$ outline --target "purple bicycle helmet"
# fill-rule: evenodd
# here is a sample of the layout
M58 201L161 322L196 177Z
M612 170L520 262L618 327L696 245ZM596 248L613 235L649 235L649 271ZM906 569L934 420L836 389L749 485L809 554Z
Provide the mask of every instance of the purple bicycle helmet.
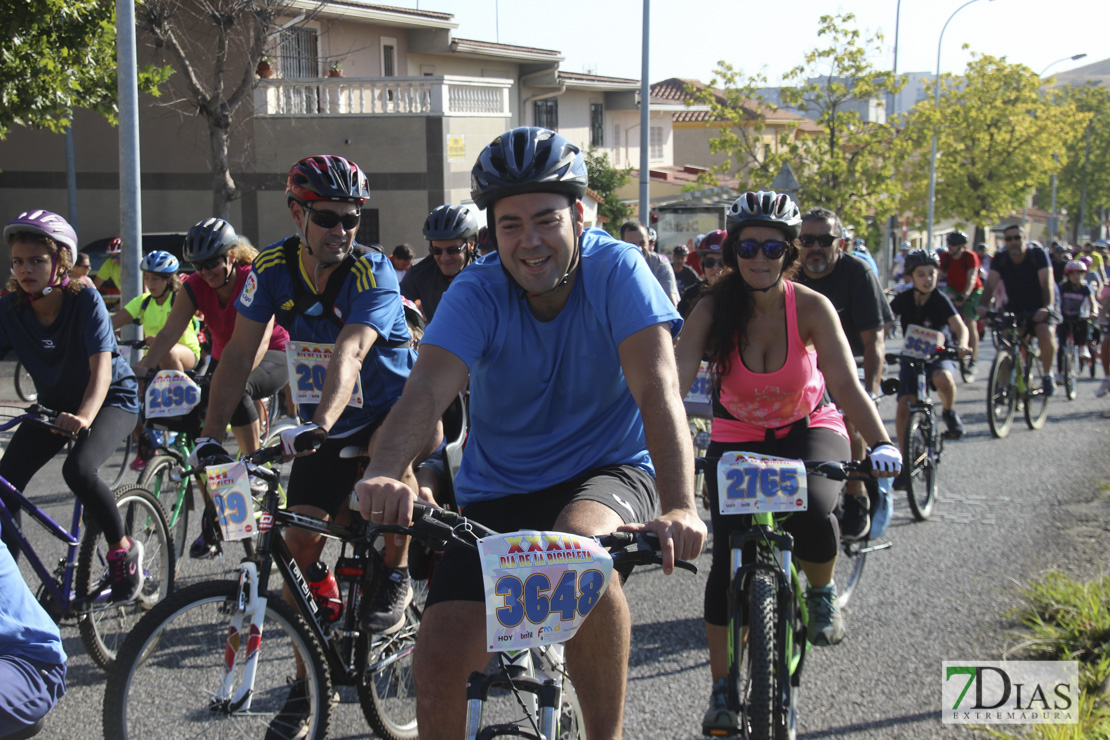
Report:
M51 238L58 243L69 249L71 266L75 263L78 249L76 233L70 224L61 216L45 210L35 210L22 213L6 225L4 229L4 237L6 242L10 244L14 235L23 232L27 232Z

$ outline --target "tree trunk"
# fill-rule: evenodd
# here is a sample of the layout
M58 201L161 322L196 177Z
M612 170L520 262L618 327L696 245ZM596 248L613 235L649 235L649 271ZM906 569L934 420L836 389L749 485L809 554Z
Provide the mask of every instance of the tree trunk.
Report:
M237 186L230 173L228 154L228 144L229 132L228 127L222 126L218 123L209 121L209 134L212 164L213 216L229 220L231 216L231 202L239 197L239 192Z

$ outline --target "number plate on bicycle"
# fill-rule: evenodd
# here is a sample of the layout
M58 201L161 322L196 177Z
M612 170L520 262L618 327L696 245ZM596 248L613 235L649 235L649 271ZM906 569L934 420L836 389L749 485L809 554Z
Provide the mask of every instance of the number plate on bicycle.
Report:
M595 539L562 533L524 530L480 539L478 543L483 573L487 618L487 648L489 652L523 649L562 642L570 639L605 591L612 571L612 557Z
M295 404L316 404L320 402L328 365L335 345L324 343L308 343L289 341L286 346L286 353L289 376ZM357 408L363 408L364 398L360 375L356 374L354 390L347 405Z
M907 328L902 353L920 359L931 359L935 358L937 351L945 346L946 342L945 336L942 332L925 328L917 325L911 325Z
M246 464L241 461L232 463L210 466L206 468L208 488L213 497L223 538L226 541L242 540L253 536L257 533L253 503Z
M185 416L199 404L201 395L199 386L184 373L176 370L160 370L147 385L145 396L145 415L147 419Z
M719 513L723 515L805 511L808 506L808 495L806 470L803 462L744 452L728 452L721 455L718 467Z

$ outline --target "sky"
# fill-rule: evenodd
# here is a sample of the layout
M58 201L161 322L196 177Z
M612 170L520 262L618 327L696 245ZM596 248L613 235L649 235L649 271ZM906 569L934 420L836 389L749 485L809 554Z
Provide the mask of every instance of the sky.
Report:
M967 0L901 0L900 20L896 23L897 0L855 0L837 3L826 0L804 0L757 2L750 0L655 0L650 6L650 80L654 82L671 77L692 78L707 82L720 59L749 74L762 71L772 85L778 84L783 73L802 63L804 54L818 45L817 28L821 14L852 12L863 34L883 33L882 51L874 61L877 67L889 69L894 65L895 28L899 29L897 69L900 73L935 71L938 40L946 20ZM554 3L523 0L377 0L382 4L455 14L457 37L558 50L564 55L562 70L640 79L643 0L558 0ZM1110 0L978 0L957 12L946 29L941 52L941 70L960 73L971 58L970 51L1006 57L1009 62L1025 64L1038 73L1061 58L1086 53L1088 58L1052 64L1050 75L1110 57L1110 48L1103 47L1110 22Z

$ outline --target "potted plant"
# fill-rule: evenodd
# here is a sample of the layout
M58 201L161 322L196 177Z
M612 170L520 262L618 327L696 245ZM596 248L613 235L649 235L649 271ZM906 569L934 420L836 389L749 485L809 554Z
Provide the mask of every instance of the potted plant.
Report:
M330 77L342 77L343 75L342 67L338 61L336 61L331 64L328 75Z
M273 75L273 69L267 56L262 56L260 59L256 68L256 74L262 78L271 78Z

